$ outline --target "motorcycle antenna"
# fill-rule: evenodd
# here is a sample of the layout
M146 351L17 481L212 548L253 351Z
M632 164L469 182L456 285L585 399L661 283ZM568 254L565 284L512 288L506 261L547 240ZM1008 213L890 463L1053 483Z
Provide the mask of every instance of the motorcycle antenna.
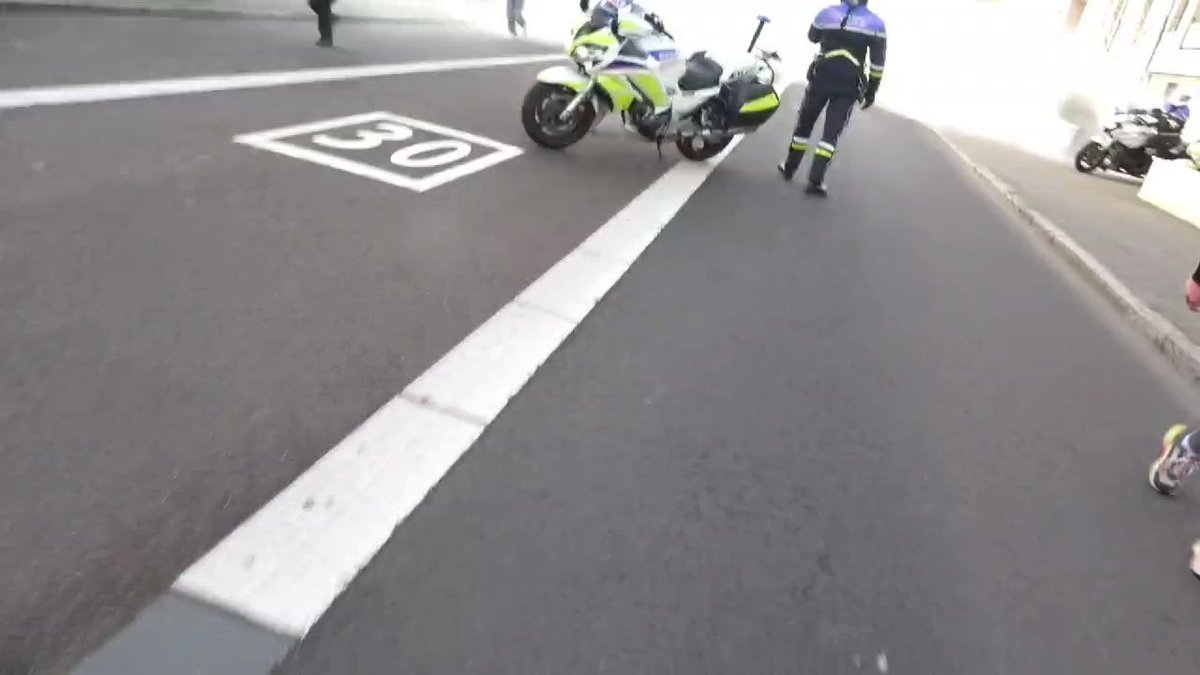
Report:
M758 24L747 51L748 53L752 53L755 46L766 24L770 23L769 17L762 15L757 16Z

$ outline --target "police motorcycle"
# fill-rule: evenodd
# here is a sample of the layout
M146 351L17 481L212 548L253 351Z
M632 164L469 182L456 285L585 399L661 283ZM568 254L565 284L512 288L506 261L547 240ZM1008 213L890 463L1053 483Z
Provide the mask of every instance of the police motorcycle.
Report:
M1181 137L1182 121L1160 109L1132 109L1125 111L1117 111L1114 121L1104 127L1103 131L1091 139L1075 156L1074 165L1077 170L1084 173L1090 173L1099 169L1115 171L1139 178L1147 174L1155 157L1171 160L1187 157L1186 146Z
M781 103L775 86L776 72L770 63L781 61L777 53L754 48L768 18L760 17L748 51L753 57L750 63L725 75L724 67L702 50L683 60L674 38L656 15L646 12L635 3L610 0L599 4L577 28L568 48L574 66L554 66L542 71L524 99L521 113L524 130L535 143L548 149L564 149L580 141L610 112L619 112L627 130L658 145L660 155L662 142L674 142L683 156L696 162L716 156L738 135L753 132L775 114ZM624 11L612 10L619 3Z

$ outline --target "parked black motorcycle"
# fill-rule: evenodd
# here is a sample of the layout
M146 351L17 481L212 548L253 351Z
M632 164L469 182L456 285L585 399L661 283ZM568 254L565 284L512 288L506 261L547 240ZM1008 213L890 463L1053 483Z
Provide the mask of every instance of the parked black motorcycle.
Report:
M1149 110L1132 109L1124 112L1118 111L1115 121L1104 128L1103 132L1092 138L1075 156L1075 167L1079 172L1089 173L1101 169L1115 171L1139 178L1144 177L1149 170L1155 157L1171 160L1186 157L1186 147L1181 138L1182 121L1158 109Z

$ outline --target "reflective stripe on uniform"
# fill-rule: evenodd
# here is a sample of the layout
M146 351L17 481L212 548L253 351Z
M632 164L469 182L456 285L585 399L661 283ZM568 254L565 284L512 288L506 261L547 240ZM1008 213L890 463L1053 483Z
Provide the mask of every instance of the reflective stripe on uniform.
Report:
M823 58L829 59L837 57L843 57L849 60L857 66L861 67L861 63L857 57L851 52L845 49L838 49L822 54Z
M814 152L818 156L829 158L833 157L836 151L836 146L827 142L820 142Z
M870 77L878 79L882 78L884 70L884 66L880 66L872 64L870 66Z
M797 151L802 151L807 150L809 139L801 137L795 136L792 138L791 149Z

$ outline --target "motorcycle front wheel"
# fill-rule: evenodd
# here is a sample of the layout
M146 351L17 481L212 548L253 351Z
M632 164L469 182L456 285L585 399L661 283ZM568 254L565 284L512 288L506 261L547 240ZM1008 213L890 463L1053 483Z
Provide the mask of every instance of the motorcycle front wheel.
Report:
M727 147L732 140L732 137L726 137L716 140L708 140L698 136L689 138L679 138L676 142L677 148L684 157L693 161L703 161L716 156Z
M569 115L562 114L576 95L574 91L566 87L537 82L530 90L524 100L522 108L522 122L527 135L540 146L551 149L563 149L581 140L589 131L596 118L596 111L591 100L585 100Z
M1077 171L1084 173L1091 173L1100 167L1104 160L1106 152L1099 144L1093 141L1085 145L1075 156L1074 164Z

